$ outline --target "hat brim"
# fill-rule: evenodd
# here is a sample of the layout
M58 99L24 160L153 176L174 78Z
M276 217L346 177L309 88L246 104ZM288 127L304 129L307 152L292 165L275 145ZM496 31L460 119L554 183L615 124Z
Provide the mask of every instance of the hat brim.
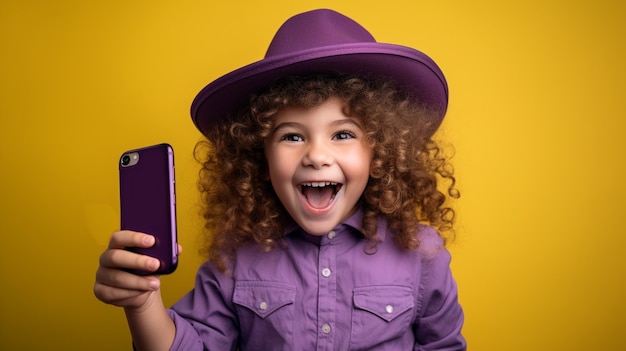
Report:
M431 135L437 129L446 112L448 100L448 89L444 75L434 61L420 51L399 45L379 43L355 43L324 47L292 54L270 57L245 66L229 73L215 80L200 91L192 103L191 110L192 119L199 130L206 135L212 125L227 117L231 113L247 102L247 98L280 78L292 75L323 73L354 74L371 75L391 79L399 89L405 91L418 102L432 107L437 113L434 120L427 120Z

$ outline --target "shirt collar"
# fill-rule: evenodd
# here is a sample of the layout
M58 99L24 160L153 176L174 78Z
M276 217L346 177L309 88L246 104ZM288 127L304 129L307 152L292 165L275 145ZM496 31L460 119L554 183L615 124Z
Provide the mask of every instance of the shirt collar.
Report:
M364 236L362 228L363 211L360 206L353 214L334 228L334 231L338 233L343 232L347 232L343 228L347 227L352 229L348 231L359 235L362 239ZM303 230L294 222L293 222L287 226L285 230L285 236L297 234L307 240L317 244L322 244L324 236L316 236L307 233ZM386 231L387 227L386 222L383 218L378 218L377 229L377 238L378 242L382 242L386 236Z

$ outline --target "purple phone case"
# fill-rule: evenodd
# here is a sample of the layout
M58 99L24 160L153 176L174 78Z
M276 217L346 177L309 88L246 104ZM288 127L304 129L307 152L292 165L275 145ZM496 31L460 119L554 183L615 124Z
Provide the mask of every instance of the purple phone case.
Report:
M157 272L133 271L131 272L142 275L153 274L168 274L174 272L178 264L175 193L174 158L172 146L166 144L160 144L124 152L120 158L119 166L121 229L141 232L154 235L156 242L154 246L146 249L140 248L126 248L131 251L154 257L160 260L160 267Z

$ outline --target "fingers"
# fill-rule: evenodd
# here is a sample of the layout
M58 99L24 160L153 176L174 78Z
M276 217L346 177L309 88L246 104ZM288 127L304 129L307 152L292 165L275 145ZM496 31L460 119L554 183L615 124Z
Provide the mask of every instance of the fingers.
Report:
M117 299L130 297L144 292L157 290L160 286L160 281L158 277L154 276L139 276L123 270L110 268L101 266L96 273L96 286L100 286L107 287L114 291L107 293L108 299Z
M158 266L158 260L156 264L141 264L146 261L150 262L156 260L149 257L140 255L121 249L109 249L102 254L101 259L101 263L96 273L96 281L94 285L94 295L103 302L123 307L141 307L150 294L159 290L160 286L160 279L156 276L140 276L129 272L124 269L135 268L148 269L155 270Z
M160 287L160 281L158 277L154 276L140 276L123 270L104 267L100 267L96 273L96 283L104 285L114 287L119 289L123 289L144 291L155 290Z
M158 290L160 286L159 278L154 276L141 276L133 274L127 271L132 269L153 272L157 270L160 264L158 259L128 251L125 247L138 247L147 248L154 245L154 236L131 231L118 231L111 236L108 249L103 252L100 257L100 264L96 273L96 281L94 285L94 295L103 302L125 307L132 306L140 306L151 292Z
M148 256L139 254L123 249L107 249L100 257L100 266L104 267L122 269L130 270L129 269L141 270L150 272L154 272L159 268L160 264L158 259Z
M148 256L142 255L125 250L126 247L148 248L154 245L156 239L151 235L130 231L117 231L111 236L108 249L100 256L100 265L106 267L124 269L137 269L152 272L157 270L160 264L158 260Z
M94 286L94 293L98 299L104 302L124 307L134 307L141 306L149 294L158 290L160 286L160 282L158 277L152 276L142 277L120 270L101 268L96 272L96 282Z
M109 249L121 249L127 247L131 247L148 248L153 246L155 242L155 238L151 235L143 233L125 230L113 233L110 239L109 244Z

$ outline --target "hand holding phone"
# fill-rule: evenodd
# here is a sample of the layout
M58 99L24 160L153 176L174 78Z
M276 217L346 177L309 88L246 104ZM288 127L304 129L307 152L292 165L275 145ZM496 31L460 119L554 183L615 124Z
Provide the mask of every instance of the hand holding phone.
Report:
M127 250L157 258L160 262L160 268L155 272L140 271L132 270L133 273L142 275L155 274L161 275L174 272L178 263L178 255L175 190L174 154L173 148L168 144L160 144L124 152L120 158L119 166L121 229L135 231L153 235L155 239L155 244L149 248L128 247Z

